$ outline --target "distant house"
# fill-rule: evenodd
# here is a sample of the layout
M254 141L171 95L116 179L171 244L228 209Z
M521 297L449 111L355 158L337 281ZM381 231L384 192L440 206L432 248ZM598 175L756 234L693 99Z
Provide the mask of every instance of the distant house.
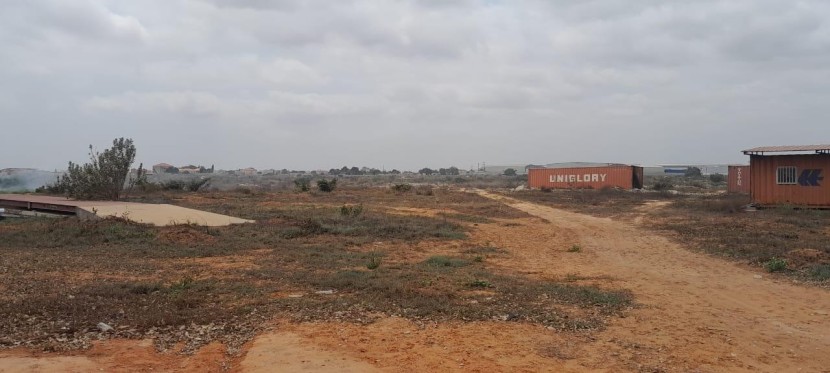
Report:
M169 169L174 168L176 168L174 166L166 163L161 163L154 165L152 168L153 172L157 174L160 173L166 173Z
M179 173L186 174L197 174L202 172L203 168L201 167L191 165L187 165L182 167L178 169Z
M238 176L239 175L246 176L253 176L257 174L257 170L254 168L248 167L250 168L241 169L237 171Z

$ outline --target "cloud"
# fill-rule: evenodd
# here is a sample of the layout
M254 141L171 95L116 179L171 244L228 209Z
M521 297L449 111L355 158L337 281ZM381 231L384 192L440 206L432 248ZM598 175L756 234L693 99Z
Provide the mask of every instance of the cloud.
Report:
M290 1L146 0L34 0L9 3L0 17L0 120L13 124L13 136L30 137L58 133L52 153L32 155L31 162L45 168L62 167L77 143L81 153L91 137L134 136L159 154L147 156L173 159L193 152L169 139L186 138L222 150L223 159L191 160L223 167L249 166L300 168L340 166L344 163L405 168L508 162L546 163L561 160L589 160L619 162L742 162L741 148L759 144L805 142L823 129L828 118L823 105L830 97L826 82L830 75L830 4L822 1L747 0L682 2L610 0L486 0L377 2L366 0L327 2ZM0 148L0 159L14 159L21 150L14 145ZM159 131L172 132L167 138L156 136ZM707 152L694 151L705 143Z

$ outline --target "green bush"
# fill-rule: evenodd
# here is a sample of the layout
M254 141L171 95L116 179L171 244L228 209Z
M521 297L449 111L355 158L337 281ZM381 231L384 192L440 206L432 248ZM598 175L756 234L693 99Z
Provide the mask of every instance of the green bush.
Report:
M826 264L821 264L815 266L811 268L809 273L812 278L819 281L823 281L830 280L830 265Z
M401 194L406 193L412 190L412 185L404 183L400 184L396 184L391 187L392 190L396 193Z
M295 180L294 181L295 189L300 192L308 192L310 189L310 180L306 178L299 178Z
M577 252L581 252L581 246L577 244L573 244L568 250L568 252L577 253Z
M788 263L786 259L778 258L773 257L773 258L766 262L764 266L768 272L781 272L786 270Z
M716 173L714 174L709 175L709 178L712 183L723 183L726 179L726 177L725 176L721 174Z
M336 189L337 179L325 180L327 179L322 179L317 181L317 186L319 191L328 193L332 192Z

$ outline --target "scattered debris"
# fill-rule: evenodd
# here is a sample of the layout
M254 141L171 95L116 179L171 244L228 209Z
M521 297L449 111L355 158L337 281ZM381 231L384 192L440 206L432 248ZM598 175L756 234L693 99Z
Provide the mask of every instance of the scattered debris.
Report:
M97 325L97 327L100 331L105 333L110 332L114 330L111 326L105 323L101 322L100 321Z

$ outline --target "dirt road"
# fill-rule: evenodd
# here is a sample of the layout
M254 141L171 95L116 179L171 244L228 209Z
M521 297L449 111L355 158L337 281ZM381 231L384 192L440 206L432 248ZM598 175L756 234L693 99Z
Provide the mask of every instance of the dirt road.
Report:
M690 251L667 239L622 222L564 211L482 192L484 196L495 199L550 222L550 230L558 231L583 248L577 259L568 261L569 272L585 275L608 275L616 279L616 285L633 290L642 308L633 312L631 317L615 322L593 342L579 351L572 367L594 368L681 371L713 371L830 372L830 295L824 290L799 286L783 280L776 280L733 263ZM537 248L525 247L513 251L524 255L530 270L545 273L564 265L559 255L545 255L551 249L537 242ZM495 243L510 244L497 232L490 237Z

